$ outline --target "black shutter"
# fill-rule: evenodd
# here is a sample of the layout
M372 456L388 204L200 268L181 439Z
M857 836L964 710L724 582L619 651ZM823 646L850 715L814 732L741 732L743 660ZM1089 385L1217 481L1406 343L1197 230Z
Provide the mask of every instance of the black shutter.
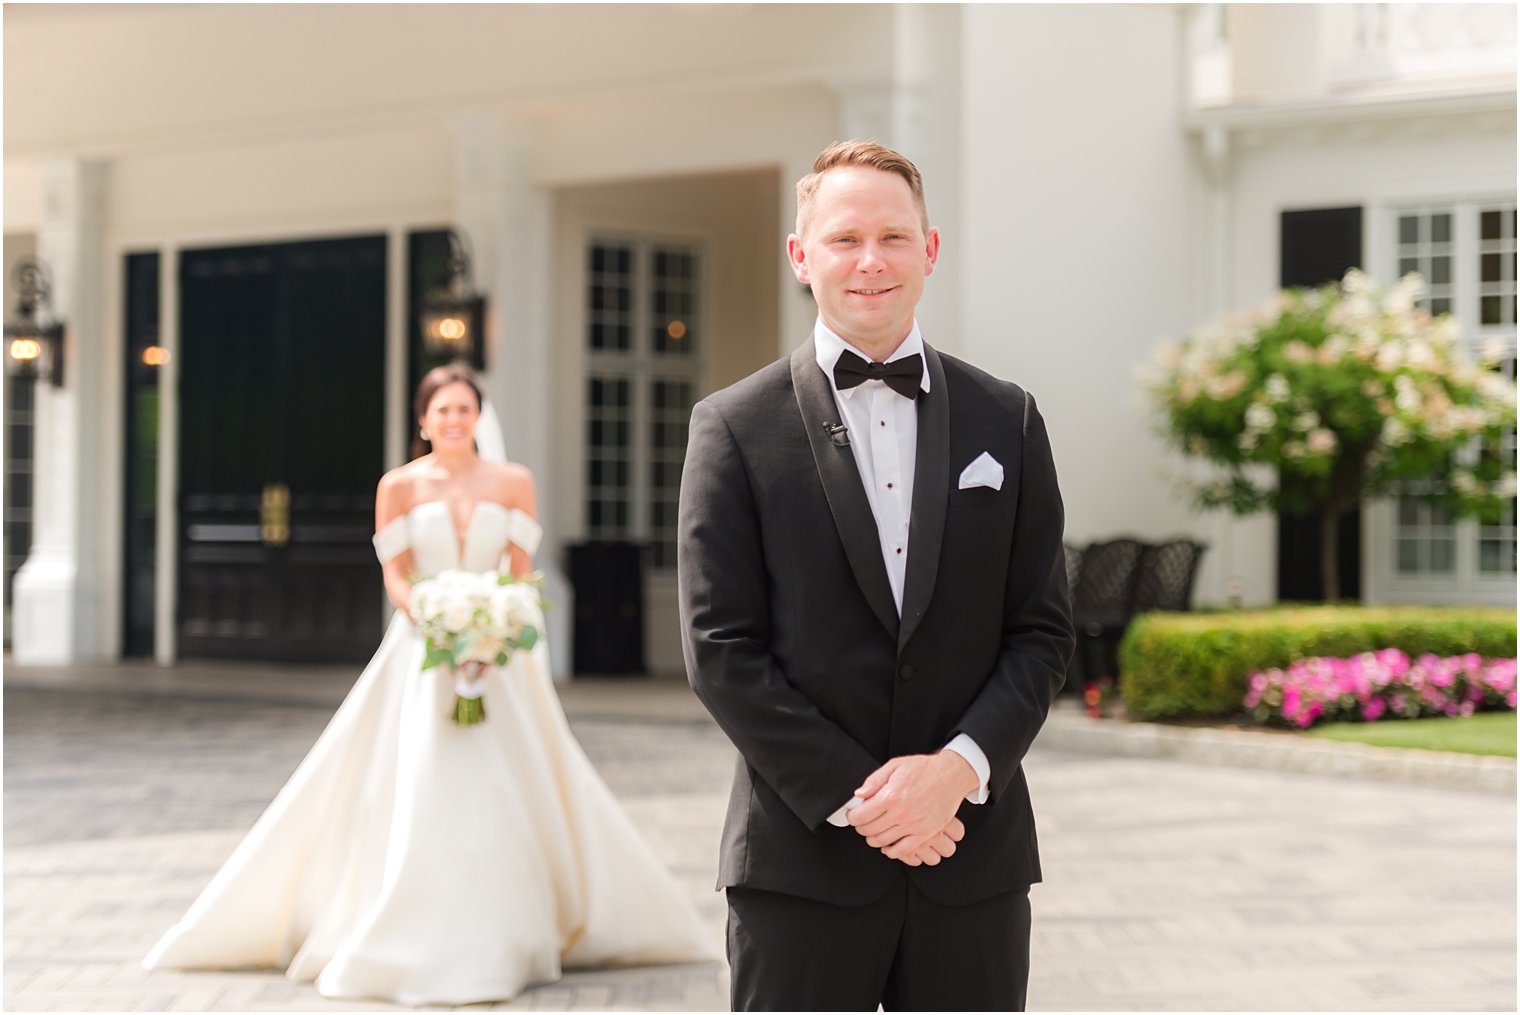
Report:
M1362 266L1362 207L1335 208L1287 211L1281 214L1280 241L1280 285L1284 287L1312 287L1340 279L1349 268ZM1280 514L1278 529L1278 599L1284 601L1318 601L1324 598L1320 564L1320 523L1317 516ZM1338 565L1342 599L1361 599L1361 511L1353 510L1340 517Z

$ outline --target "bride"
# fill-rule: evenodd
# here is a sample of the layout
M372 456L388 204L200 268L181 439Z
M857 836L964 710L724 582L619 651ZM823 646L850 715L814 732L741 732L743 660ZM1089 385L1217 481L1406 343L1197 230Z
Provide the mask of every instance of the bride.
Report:
M421 430L413 461L383 476L377 494L375 542L395 615L377 652L306 758L191 908L143 960L148 969L280 967L330 998L380 998L407 1005L509 1000L526 986L556 980L564 967L716 960L716 943L594 770L569 729L551 683L545 642L487 673L485 723L462 728L449 721L453 689L443 670L422 670L423 646L409 615L410 578L453 568L481 571L509 565L513 575L526 576L541 533L534 517L533 476L523 467L482 460L474 441L483 403L475 380L460 367L439 367L423 378L414 403Z

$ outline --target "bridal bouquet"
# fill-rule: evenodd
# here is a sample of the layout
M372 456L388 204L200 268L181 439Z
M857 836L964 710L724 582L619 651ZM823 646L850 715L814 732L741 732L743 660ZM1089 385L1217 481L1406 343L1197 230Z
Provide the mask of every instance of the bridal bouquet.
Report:
M531 649L540 637L536 622L541 605L538 589L543 577L538 573L520 580L507 573L450 570L414 583L410 610L425 641L424 670L448 665L453 675L455 700L452 718L461 727L480 724L485 717L482 695L486 667L504 665L515 651Z

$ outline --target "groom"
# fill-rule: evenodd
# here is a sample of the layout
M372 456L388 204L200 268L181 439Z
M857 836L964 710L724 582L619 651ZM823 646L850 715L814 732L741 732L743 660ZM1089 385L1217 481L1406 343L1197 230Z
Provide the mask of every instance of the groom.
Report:
M928 225L920 174L906 157L870 141L830 145L798 185L797 226L786 247L797 280L810 285L820 312L812 334L793 354L701 402L693 410L680 499L679 575L685 658L692 687L740 752L721 847L719 886L726 889L733 1006L737 1010L1023 1010L1028 971L1029 885L1041 880L1034 823L1021 763L1060 685L1073 642L1062 550L1063 510L1043 421L1031 395L925 344L914 311L938 255L940 234Z

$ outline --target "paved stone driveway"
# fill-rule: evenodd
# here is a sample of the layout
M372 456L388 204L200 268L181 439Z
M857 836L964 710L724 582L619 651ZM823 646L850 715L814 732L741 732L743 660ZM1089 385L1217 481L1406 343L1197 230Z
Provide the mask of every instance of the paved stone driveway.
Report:
M1514 1010L1516 1002L1516 808L1512 795L1061 751L1036 746L1028 771L1041 826L1047 883L1036 888L1030 1007L1045 1010ZM137 962L211 875L310 745L353 676L352 671L219 667L159 671L116 667L65 675L7 667L4 698L5 1006L12 1010L374 1010L381 1005L331 1002L275 973L145 973ZM717 832L733 755L679 681L581 682L563 689L575 731L621 800L721 939L722 901L711 890ZM726 1007L726 972L711 965L577 972L499 1008L544 1010L719 1010Z

